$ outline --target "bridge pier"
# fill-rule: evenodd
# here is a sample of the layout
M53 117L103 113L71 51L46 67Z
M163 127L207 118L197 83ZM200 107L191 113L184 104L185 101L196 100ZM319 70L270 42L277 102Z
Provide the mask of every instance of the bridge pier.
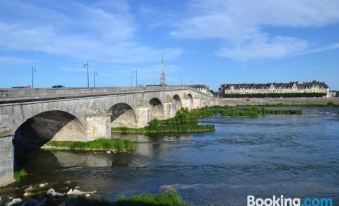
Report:
M176 112L176 108L175 107L176 105L172 103L164 103L164 119L168 119L174 117Z
M111 115L109 114L103 114L105 115L100 115L90 116L85 118L86 124L86 129L87 139L83 139L83 141L89 141L101 138L110 138L111 136Z
M194 109L201 108L202 103L201 105L201 99L198 99L194 98L193 100L193 104L191 109Z
M189 110L193 109L193 101L192 101L189 99L183 99L182 102L182 106L183 108L187 108Z
M12 136L8 136L10 137L6 137L0 138L0 187L5 186L9 184L14 182L14 148L12 142Z
M136 109L137 123L137 127L139 128L146 127L151 120L151 113L150 108L144 107L140 107Z

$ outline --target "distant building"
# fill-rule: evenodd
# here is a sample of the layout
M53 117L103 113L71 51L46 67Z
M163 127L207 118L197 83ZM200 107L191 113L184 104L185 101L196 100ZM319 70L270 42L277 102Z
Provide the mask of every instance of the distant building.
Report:
M338 97L339 96L339 92L334 90L330 91L332 90L330 90L327 96L330 97Z
M209 87L206 85L201 84L197 84L195 85L189 85L189 86L198 90L205 93L209 93L210 91L209 92Z
M324 93L329 96L329 87L323 82L315 81L310 82L306 82L302 83L295 82L283 83L276 83L254 84L222 84L219 89L219 92L221 95L226 94L255 94L284 93Z

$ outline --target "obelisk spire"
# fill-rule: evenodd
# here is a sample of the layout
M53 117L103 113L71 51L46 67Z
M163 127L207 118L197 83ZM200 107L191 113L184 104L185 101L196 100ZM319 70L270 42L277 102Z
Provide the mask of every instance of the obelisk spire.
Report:
M166 82L164 67L163 54L162 56L161 65L161 69L160 82L160 86L165 86L166 85L165 80Z

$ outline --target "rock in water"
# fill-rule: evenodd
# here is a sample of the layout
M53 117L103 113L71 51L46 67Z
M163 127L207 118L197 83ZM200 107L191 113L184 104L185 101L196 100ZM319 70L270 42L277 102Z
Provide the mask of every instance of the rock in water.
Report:
M43 188L49 184L47 183L43 183L38 186L41 188Z
M32 187L31 185L23 190L26 192L30 192L34 190L33 186Z
M20 198L15 198L10 202L5 205L8 206L13 206L22 202L22 199Z
M96 191L90 192L84 192L77 189L72 190L71 188L67 193L67 195L72 196L79 196L86 195L84 196L90 195L96 193Z
M60 197L64 195L62 194L57 192L52 188L51 188L47 191L47 195L54 197Z
M67 193L67 195L71 196L76 195L74 196L84 195L85 193L77 189L72 190L74 189L70 189Z

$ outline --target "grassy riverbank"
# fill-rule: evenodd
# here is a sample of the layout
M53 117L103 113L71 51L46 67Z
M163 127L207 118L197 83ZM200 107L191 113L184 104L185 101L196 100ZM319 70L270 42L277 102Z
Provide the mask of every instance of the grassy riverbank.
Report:
M47 143L43 146L44 149L63 150L85 151L102 151L123 152L130 152L134 150L134 146L133 142L128 140L114 139L99 139L97 140L85 142L75 141L51 141Z
M92 200L84 198L79 198L74 205L75 206L92 206L96 205L105 206L185 206L187 205L180 195L177 192L173 191L167 191L159 194L157 194L135 195L127 198L122 196L118 197L116 201L117 202L112 203L102 200Z
M159 120L155 119L150 122L149 126L142 128L112 128L112 133L176 133L199 132L212 132L215 130L214 125L202 125L198 123L199 118L204 118L216 116L233 117L255 118L261 116L259 115L274 114L278 115L285 114L292 114L290 115L302 114L302 110L272 109L266 109L265 107L245 106L232 107L226 106L214 106L212 107L206 107L189 111L185 109L178 111L175 117L165 120Z

